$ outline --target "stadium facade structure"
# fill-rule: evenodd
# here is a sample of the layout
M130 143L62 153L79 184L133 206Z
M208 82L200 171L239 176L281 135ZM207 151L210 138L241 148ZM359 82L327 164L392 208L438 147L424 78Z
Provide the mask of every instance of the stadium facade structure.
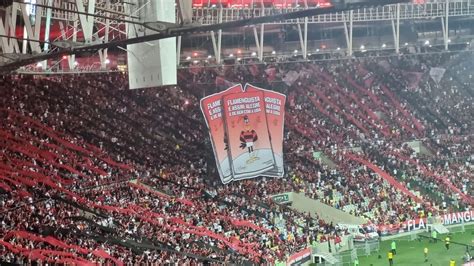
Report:
M177 38L177 65L182 66L212 64L216 65L223 64L243 63L247 60L258 62L277 60L281 61L299 59L305 60L338 57L364 56L364 53L374 51L394 54L410 52L431 51L435 52L471 48L474 18L474 0L434 0L421 3L406 3L358 9L351 11L335 13L268 23L230 30L200 33ZM100 0L77 0L71 1L49 0L27 0L35 4L14 3L10 6L1 8L0 46L2 50L0 64L4 64L33 55L52 53L61 49L88 44L106 43L114 41L127 39L127 28L144 26L137 22L137 14L130 14L128 4L122 1ZM206 25L291 12L315 7L313 2L288 2L275 1L271 3L267 1L237 4L202 3L196 1L188 3L189 8L183 8L181 13L177 3L177 23L187 25ZM56 60L32 65L22 70L29 70L54 72L63 61L67 61L67 65L70 70L79 70L74 54ZM110 59L109 54L123 54L124 47L93 51L85 56L94 57L100 62L99 69L108 70ZM118 56L119 63L125 64L125 60ZM324 4L318 8L324 8Z

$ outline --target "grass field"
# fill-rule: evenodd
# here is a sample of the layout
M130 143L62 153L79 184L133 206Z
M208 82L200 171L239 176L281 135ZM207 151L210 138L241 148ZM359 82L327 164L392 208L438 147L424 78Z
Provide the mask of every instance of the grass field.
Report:
M394 239L397 243L397 253L394 257L394 266L449 266L449 261L452 259L456 260L456 266L462 266L463 262L462 258L466 251L466 247L452 243L451 243L449 251L445 248L444 242L430 243L428 239L411 241L406 240ZM363 255L359 256L360 266L379 266L389 265L387 254L390 249L391 240L381 242L380 247L380 251L372 254L373 255L367 257ZM465 232L451 233L451 241L457 242L465 244L474 245L474 226L465 226ZM428 247L429 251L428 256L428 262L424 262L424 255L423 251L424 247ZM438 235L438 239L445 239L446 235ZM474 256L474 250L471 250L471 256ZM427 236L427 233L422 234Z

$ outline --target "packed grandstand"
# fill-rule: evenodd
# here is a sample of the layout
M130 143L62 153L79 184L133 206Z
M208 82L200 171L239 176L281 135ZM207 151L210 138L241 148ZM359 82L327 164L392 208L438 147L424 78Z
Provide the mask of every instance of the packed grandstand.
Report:
M0 217L0 262L27 264L36 263L81 264L91 263L127 265L175 263L179 265L194 263L275 263L287 260L289 256L316 242L321 243L349 234L348 230L312 213L300 212L274 200L272 196L287 192L298 192L332 207L363 218L381 233L406 230L407 221L470 210L474 204L473 137L474 110L472 69L473 55L469 52L456 52L307 62L295 62L183 68L178 71L178 86L129 90L126 74L119 72L54 76L7 75L0 80ZM261 177L222 185L218 177L206 126L199 109L199 100L204 96L226 88L237 82L247 82L287 95L284 138L285 174L282 178ZM446 72L439 80L429 73L432 68L444 68ZM415 141L425 150L419 153L410 143ZM318 152L324 156L324 161L315 157Z

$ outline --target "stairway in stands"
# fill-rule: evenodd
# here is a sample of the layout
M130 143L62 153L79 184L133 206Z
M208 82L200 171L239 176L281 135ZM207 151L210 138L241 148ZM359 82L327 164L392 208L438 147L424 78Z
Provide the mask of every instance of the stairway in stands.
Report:
M421 202L422 200L417 196L410 191L406 186L399 182L393 177L374 164L370 162L364 158L361 157L351 153L349 153L345 156L349 159L360 163L366 166L385 180L390 184L396 188L407 196L411 198L415 201L417 202Z

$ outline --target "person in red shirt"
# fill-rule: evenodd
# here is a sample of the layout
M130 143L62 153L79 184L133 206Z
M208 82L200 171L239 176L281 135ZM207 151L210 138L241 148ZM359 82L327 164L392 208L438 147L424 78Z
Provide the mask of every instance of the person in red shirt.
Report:
M253 152L253 148L254 144L258 139L258 136L255 130L251 129L249 123L249 119L247 115L244 116L244 121L245 125L244 130L241 131L240 137L241 145L240 147L243 149L246 147L248 148L248 152L251 153Z

